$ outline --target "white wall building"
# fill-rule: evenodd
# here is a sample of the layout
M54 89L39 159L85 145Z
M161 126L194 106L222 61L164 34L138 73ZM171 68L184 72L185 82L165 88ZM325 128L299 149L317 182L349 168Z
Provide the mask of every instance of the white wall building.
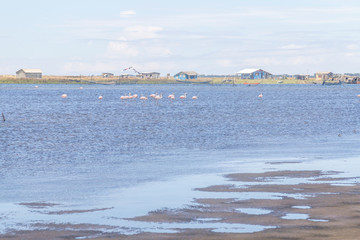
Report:
M16 72L16 78L42 78L42 70L38 69L21 69Z

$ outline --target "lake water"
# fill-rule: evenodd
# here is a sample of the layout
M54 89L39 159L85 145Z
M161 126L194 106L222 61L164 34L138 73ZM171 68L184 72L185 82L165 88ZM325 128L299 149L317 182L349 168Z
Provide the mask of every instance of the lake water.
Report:
M188 188L210 185L214 180L222 182L220 178L206 179L205 175L242 171L242 164L247 164L249 171L254 170L259 162L288 160L318 162L325 165L328 159L359 158L360 122L360 85L333 86L305 85L216 86L208 85L118 85L114 86L86 85L61 85L16 85L2 84L0 88L0 112L4 113L6 121L0 123L0 219L9 219L8 211L18 213L12 222L34 220L48 220L45 215L33 216L26 219L17 203L30 202L50 202L79 208L88 206L97 207L114 207L118 199L123 199L121 204L129 206L126 213L118 213L120 218L139 214L133 205L145 197L154 201L144 211L161 206L168 195L174 195L171 201L191 200L193 193L179 195L185 180ZM148 96L152 93L162 93L164 98L160 100L120 100L120 96L130 93ZM172 92L177 96L173 102L166 97ZM158 184L159 191L144 193ZM178 97L186 91L188 98L182 101ZM73 223L85 221L84 217L78 216ZM110 220L99 220L95 223L107 224ZM1 222L0 231L8 226ZM192 95L198 96L198 100L191 100ZM63 93L69 96L65 99L60 98ZM264 98L257 98L261 92ZM146 205L143 199L140 205ZM102 94L103 100L97 99Z

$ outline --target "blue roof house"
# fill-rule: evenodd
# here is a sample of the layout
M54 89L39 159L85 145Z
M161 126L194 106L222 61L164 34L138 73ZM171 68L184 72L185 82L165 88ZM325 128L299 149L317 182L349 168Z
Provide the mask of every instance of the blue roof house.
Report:
M190 80L196 80L198 78L198 74L196 72L190 71L192 72L180 72L173 76L177 80L185 80L183 81Z
M269 73L261 69L245 69L236 73L237 76L240 76L241 79L265 79L269 78L272 74Z

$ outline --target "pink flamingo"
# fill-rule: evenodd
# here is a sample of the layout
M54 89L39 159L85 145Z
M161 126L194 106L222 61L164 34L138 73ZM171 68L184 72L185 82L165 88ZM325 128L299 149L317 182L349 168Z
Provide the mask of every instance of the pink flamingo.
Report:
M170 94L168 97L169 99L174 100L175 99L175 95L174 94Z
M193 96L192 98L193 100L197 100L199 98L197 96Z
M130 99L129 98L129 96L125 95L124 95L119 98L122 100Z
M257 96L260 98L264 97L263 96L263 94L261 93Z
M186 99L187 95L187 93L185 93L179 97L181 98L179 99Z
M142 96L141 95L140 100L147 100L148 98L144 96Z
M162 99L162 94L158 95L156 95L155 98L155 100L159 100Z

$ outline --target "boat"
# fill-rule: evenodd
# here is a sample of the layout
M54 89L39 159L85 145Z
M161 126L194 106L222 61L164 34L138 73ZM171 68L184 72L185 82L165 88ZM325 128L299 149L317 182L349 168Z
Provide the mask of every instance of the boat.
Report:
M176 79L176 82L184 83L189 84L208 84L212 81L211 80L201 81L196 81L182 80Z
M261 84L258 82L249 82L251 83L247 82L242 83L245 85L251 86L255 86Z

